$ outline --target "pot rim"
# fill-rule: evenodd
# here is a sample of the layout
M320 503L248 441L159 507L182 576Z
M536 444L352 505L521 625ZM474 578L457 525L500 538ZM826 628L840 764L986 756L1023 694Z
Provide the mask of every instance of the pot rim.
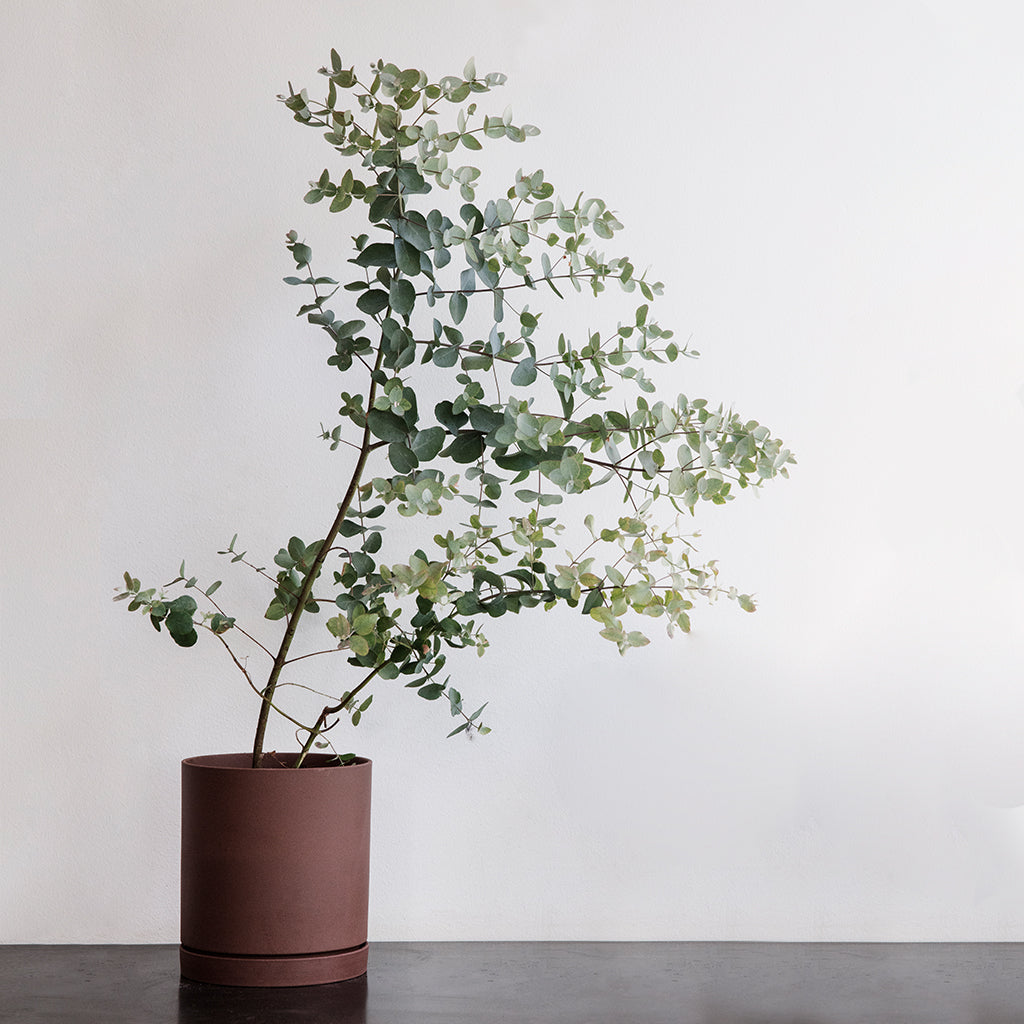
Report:
M183 759L181 763L183 768L187 766L191 769L205 769L227 772L262 772L268 769L285 769L293 767L289 762L295 760L299 755L297 751L275 755L285 761L285 764L265 764L259 768L253 768L251 762L252 752L196 755ZM319 753L308 753L305 762L299 771L304 772L321 772L372 765L372 761L366 757L358 756L349 764L330 764L316 763L325 760L333 760L336 755Z

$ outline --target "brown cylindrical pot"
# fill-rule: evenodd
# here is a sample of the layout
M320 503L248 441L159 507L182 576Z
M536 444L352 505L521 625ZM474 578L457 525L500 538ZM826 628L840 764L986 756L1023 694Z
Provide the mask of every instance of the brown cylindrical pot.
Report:
M348 765L330 765L331 755L308 755L301 769L280 766L294 763L295 755L273 755L277 766L252 769L250 754L223 754L188 758L182 762L181 971L186 978L219 984L269 987L322 984L354 978L366 972L371 761L361 758Z

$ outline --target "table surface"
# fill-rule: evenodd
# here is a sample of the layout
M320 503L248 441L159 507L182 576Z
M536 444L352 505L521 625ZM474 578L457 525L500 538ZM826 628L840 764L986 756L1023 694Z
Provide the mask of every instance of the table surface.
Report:
M362 978L329 986L272 990L225 988L180 980L175 946L0 946L0 1022L6 1024L290 1024L656 1024L983 1024L1024 1023L1024 944L856 944L660 942L656 943L520 942L428 943L371 943L369 972Z

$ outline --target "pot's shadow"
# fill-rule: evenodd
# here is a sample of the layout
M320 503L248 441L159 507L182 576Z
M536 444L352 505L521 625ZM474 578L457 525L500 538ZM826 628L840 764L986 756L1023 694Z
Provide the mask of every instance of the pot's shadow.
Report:
M366 1024L367 976L333 984L290 988L253 988L212 985L181 979L178 992L178 1024L283 1024L290 1021L328 1022L332 1024Z

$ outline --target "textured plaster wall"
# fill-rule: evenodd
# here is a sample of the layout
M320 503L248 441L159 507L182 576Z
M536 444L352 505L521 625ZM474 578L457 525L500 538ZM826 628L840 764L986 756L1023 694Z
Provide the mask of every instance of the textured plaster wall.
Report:
M182 653L108 599L123 569L157 582L174 575L181 557L208 579L228 571L214 553L235 531L266 563L289 535L318 536L345 466L313 436L337 406L318 333L296 320L282 235L293 226L313 244L325 273L344 260L347 231L300 197L331 153L273 100L288 82L312 84L332 45L359 64L379 56L449 74L470 57L511 77L495 104L541 126L543 135L506 155L510 166L543 167L568 195L582 189L608 198L628 227L621 245L668 284L659 317L705 354L670 371L669 388L730 403L788 439L801 460L793 479L703 518L703 550L762 604L753 617L728 604L696 611L694 635L620 657L572 614L497 622L489 655L451 663L466 699L488 701L493 734L477 743L445 742L441 710L385 684L351 745L376 760L371 937L381 939L1024 939L1024 811L1021 475L1024 279L1024 16L1015 2L566 2L276 5L46 0L2 7L0 216L5 238L0 310L0 737L0 940L11 942L166 942L176 938L178 760L191 754L247 747L255 702L215 644ZM622 313L614 303L566 310L566 329L608 326ZM222 589L237 606L264 599L254 580L233 572ZM312 684L333 682L341 666L310 661Z

